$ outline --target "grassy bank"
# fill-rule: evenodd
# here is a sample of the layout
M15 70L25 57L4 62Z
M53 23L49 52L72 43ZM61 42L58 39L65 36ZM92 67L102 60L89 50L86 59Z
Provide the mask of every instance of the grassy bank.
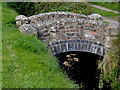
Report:
M120 90L120 63L119 59L120 51L120 36L116 36L116 39L112 41L112 48L110 48L106 54L104 59L98 62L98 68L101 72L100 77L99 85L101 88L105 86L106 87L111 87L111 90Z
M110 12L103 10L93 7L92 8L94 13L100 14L101 15L105 17L107 17L114 20L118 21L118 17L120 14L115 13L111 12Z
M57 59L52 56L50 52L48 52L48 49L46 45L39 40L38 41L37 37L33 36L24 35L19 32L18 28L15 27L15 18L18 14L12 9L5 4L7 3L2 3L2 32L3 30L2 37L2 59L3 66L2 64L3 71L2 69L2 83L3 81L2 87L5 88L47 88L75 88L76 84L73 83L73 81L67 79L67 78L68 77L63 74L61 69L59 69L59 66L57 62Z
M109 83L113 90L120 90L120 63L119 59L120 51L120 37L116 37L118 38L115 40L113 40L113 44L111 49L109 50L108 54L107 59L103 61L103 68L102 66L103 70L103 74L102 79L106 81L106 83Z
M119 3L117 2L90 2L93 4L101 6L112 10L119 11Z

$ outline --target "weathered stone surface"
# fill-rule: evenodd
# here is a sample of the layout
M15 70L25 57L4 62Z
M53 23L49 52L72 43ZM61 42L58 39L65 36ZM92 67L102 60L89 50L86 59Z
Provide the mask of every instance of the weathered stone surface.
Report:
M24 24L30 23L29 22L29 21L27 17L23 15L20 15L15 18L16 21L16 25L19 27Z
M19 27L21 33L29 34L33 34L37 36L38 36L37 29L33 26L32 26L29 24L23 24L23 25Z
M110 40L109 36L112 31L113 33L114 27L113 25L112 27L102 22L102 16L98 14L92 14L88 16L74 13L66 12L50 12L48 13L44 13L35 15L28 17L21 15L15 18L17 19L16 23L19 27L20 31L23 33L30 34L34 34L40 38L43 41L49 45L54 53L54 54L58 54L62 52L73 51L80 51L89 52L100 55L100 56L104 56L104 53L106 49L110 47L109 42ZM107 40L107 44L106 42ZM109 38L106 38L107 37Z
M98 14L92 14L88 16L88 18L96 20L98 20L102 19L102 16Z
M103 45L98 43L100 42L93 42L85 40L82 40L78 39L80 40L75 40L63 41L52 43L49 45L51 47L54 54L58 54L63 52L76 51L80 51L89 52L102 56L104 56L105 52L105 48L107 48Z

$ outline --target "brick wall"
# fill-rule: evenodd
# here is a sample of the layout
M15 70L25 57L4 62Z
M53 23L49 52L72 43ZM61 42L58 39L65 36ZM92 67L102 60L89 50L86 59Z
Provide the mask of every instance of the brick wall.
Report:
M52 50L54 54L57 54L62 52L75 51L82 51L89 52L97 54L101 56L104 56L106 48L105 43L105 39L107 35L106 28L107 27L105 23L103 23L103 22L100 15L91 15L87 16L79 14L72 13L66 12L49 12L51 13L46 13L35 15L29 17L25 17L28 19L24 20L23 18L21 19L17 19L20 16L16 17L17 23L20 23L21 21L21 25L19 25L20 30L22 33L33 34L34 34L40 38L43 42L47 43Z

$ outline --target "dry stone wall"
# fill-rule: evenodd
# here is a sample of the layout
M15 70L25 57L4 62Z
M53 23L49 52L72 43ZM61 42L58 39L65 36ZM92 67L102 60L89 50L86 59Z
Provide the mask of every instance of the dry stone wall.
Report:
M16 23L22 33L31 34L33 34L37 36L44 42L48 44L54 54L58 54L63 52L76 51L80 51L93 53L102 56L104 56L108 46L106 43L106 37L109 37L109 33L107 32L108 28L108 27L102 20L102 16L101 16L97 14L93 14L88 16L80 14L73 13L67 12L51 12L47 13L44 13L36 15L30 16L31 17L26 17L22 15L16 17Z

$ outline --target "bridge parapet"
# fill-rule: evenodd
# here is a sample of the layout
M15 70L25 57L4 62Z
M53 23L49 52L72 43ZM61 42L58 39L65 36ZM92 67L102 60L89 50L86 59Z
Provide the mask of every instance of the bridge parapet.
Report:
M100 56L104 56L105 52L106 48L107 50L106 41L106 37L108 34L107 29L109 28L105 28L108 26L104 23L103 24L102 18L100 15L94 14L88 16L79 14L72 13L66 12L49 12L51 13L46 13L35 15L29 17L25 17L25 16L20 19L21 16L16 17L17 22L16 23L22 33L30 34L34 34L40 38L40 39L46 43L47 43L54 53L54 54L58 54L63 52L76 51L80 51L89 52L100 55Z

